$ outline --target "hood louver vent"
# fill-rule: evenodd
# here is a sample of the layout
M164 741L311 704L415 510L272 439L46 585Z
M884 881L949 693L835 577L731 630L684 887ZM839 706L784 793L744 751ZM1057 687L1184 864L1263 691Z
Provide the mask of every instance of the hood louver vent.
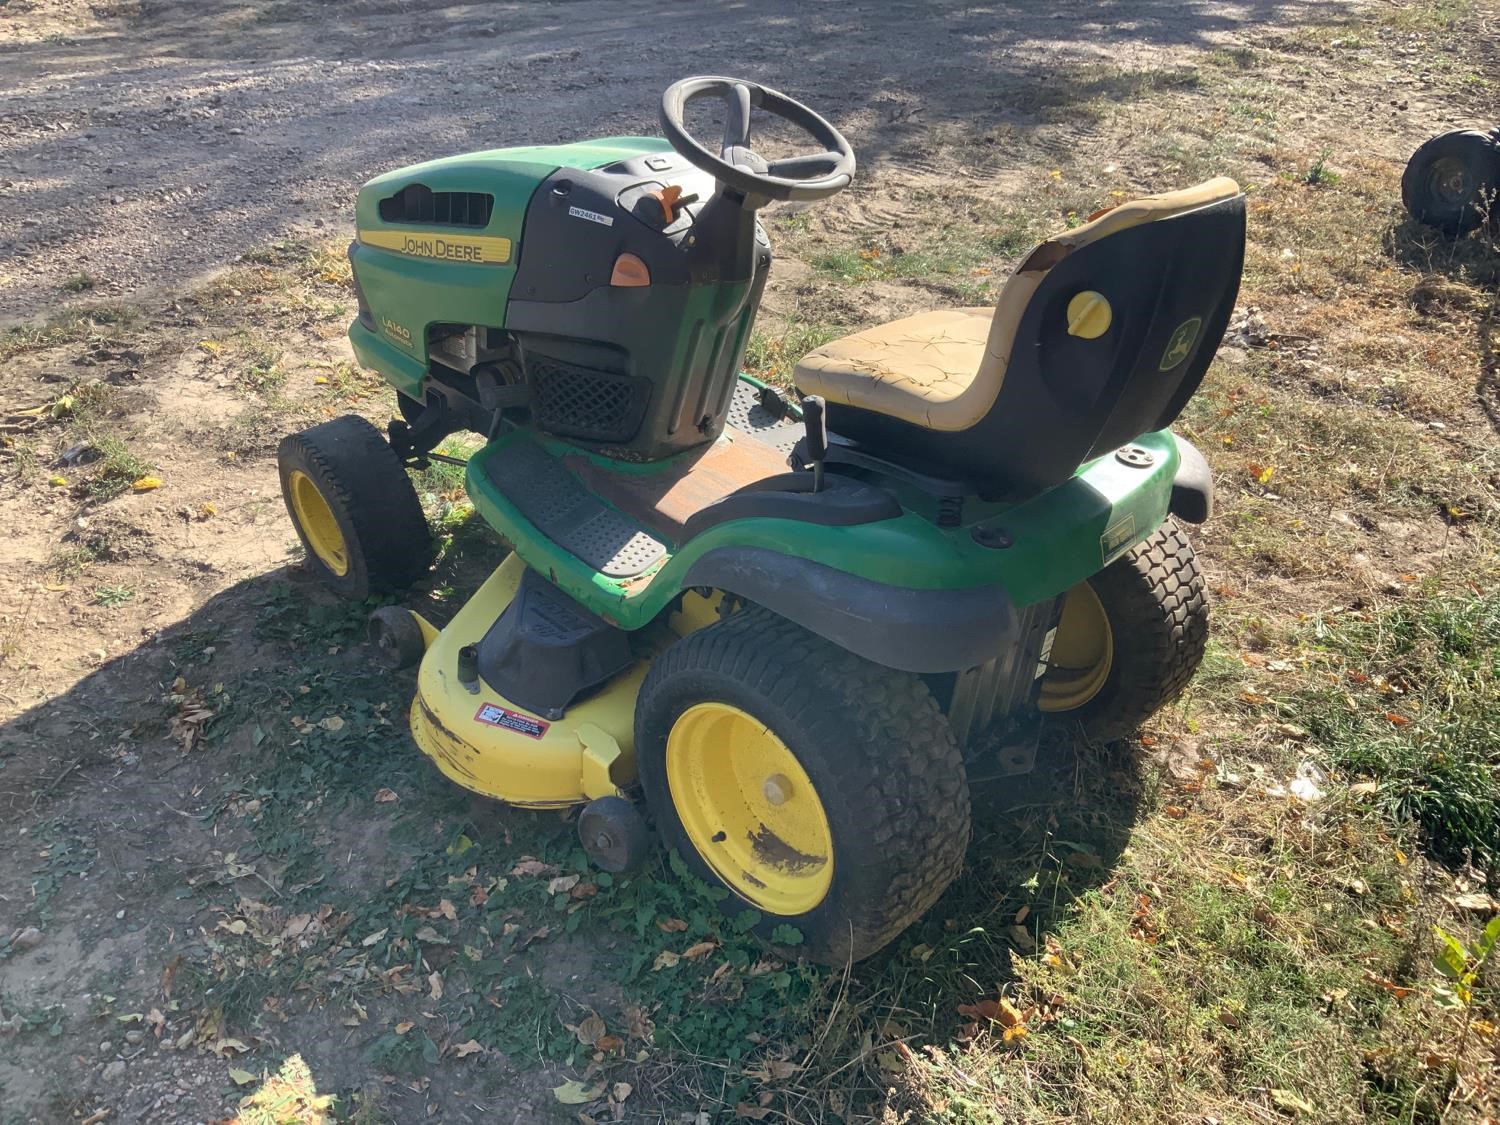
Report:
M482 228L488 226L494 205L494 196L486 193L458 192L433 192L424 185L413 183L392 196L380 201L379 216L384 222L422 224Z

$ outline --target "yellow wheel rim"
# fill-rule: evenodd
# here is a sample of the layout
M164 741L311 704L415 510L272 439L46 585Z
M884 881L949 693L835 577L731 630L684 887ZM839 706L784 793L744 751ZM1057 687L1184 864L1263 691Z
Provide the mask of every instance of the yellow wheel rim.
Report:
M313 553L335 576L342 577L349 572L349 554L343 534L328 503L311 478L300 470L294 470L290 477L290 492L293 514Z
M833 875L832 831L820 799L808 775L788 747L759 720L729 704L706 702L689 707L677 720L667 738L666 773L675 810L697 852L727 886L758 909L784 917L805 913L818 905L827 894Z
M1088 582L1082 582L1067 592L1048 662L1048 669L1042 681L1039 708L1049 713L1070 711L1082 707L1096 696L1108 679L1113 663L1113 636L1108 617L1097 594Z

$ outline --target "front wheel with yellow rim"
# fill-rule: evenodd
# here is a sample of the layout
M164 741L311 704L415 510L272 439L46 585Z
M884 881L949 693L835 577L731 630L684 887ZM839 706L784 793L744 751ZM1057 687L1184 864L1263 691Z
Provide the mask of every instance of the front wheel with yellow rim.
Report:
M278 466L285 505L307 554L307 568L324 584L345 597L360 601L375 592L402 589L430 567L433 555L431 537L421 506L400 458L377 428L360 416L347 415L285 437L278 448Z
M646 796L663 837L701 878L728 891L726 910L752 908L761 916L756 931L767 940L813 960L838 965L873 954L919 917L959 872L969 835L970 807L963 762L945 718L919 678L863 660L764 610L748 610L687 636L658 657L641 689L636 714L637 761Z
M1180 528L1170 521L1109 566L1067 593L1037 702L1047 721L1079 728L1092 740L1106 742L1125 737L1182 693L1201 662L1206 647L1208 614L1204 585L1191 544Z

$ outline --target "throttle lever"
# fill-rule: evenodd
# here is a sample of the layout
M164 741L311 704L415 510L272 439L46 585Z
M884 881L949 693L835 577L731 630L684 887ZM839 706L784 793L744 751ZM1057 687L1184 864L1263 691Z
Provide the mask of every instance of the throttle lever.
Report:
M813 492L822 491L824 477L824 463L828 450L828 442L825 411L825 400L820 395L806 396L802 401L803 418L806 435L806 452L814 473Z

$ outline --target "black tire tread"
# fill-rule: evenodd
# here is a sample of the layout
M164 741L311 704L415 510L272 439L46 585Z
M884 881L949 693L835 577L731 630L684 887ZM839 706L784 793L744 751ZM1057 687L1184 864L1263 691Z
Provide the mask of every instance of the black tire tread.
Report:
M1088 737L1105 743L1131 734L1148 718L1177 699L1186 688L1203 660L1208 634L1208 608L1204 584L1191 543L1181 529L1171 520L1090 580L1107 613L1115 640L1115 665L1108 685L1097 700L1074 713L1062 713L1056 717L1081 722Z
M312 478L334 512L345 520L347 545L355 556L345 582L326 570L308 547L310 563L330 587L359 601L372 593L404 589L424 573L433 561L433 541L421 504L401 459L375 425L359 415L345 415L285 437L277 450L284 492L289 471L300 467ZM298 533L307 548L306 538L299 526Z
M868 662L763 609L752 607L674 643L654 662L637 701L637 754L663 753L666 731L647 730L662 708L661 697L684 677L703 672L737 681L781 711L812 747L838 747L837 769L822 769L818 789L838 839L840 813L855 812L865 835L851 848L846 838L835 860L835 883L825 904L839 895L839 872L848 864L873 864L881 869L870 881L879 891L846 897L840 922L805 934L799 954L834 965L860 959L881 948L924 913L961 870L970 832L970 803L963 761L945 717L919 678ZM648 798L668 839L693 867L708 871L678 826L660 762L641 762ZM785 919L771 918L767 930Z

